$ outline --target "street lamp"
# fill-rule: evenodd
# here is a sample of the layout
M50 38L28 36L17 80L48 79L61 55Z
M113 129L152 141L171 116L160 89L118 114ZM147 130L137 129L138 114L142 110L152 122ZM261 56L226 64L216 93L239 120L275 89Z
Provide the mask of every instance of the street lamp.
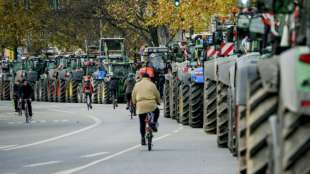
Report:
M178 7L180 6L180 0L175 0L175 6Z

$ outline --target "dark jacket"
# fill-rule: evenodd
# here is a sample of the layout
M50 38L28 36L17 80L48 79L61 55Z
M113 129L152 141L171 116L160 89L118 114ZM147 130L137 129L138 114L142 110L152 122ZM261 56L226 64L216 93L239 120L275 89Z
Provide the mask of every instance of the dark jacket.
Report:
M18 84L15 83L13 87L14 95L14 96L18 98L21 97L21 86L22 85Z
M117 79L113 78L112 78L109 85L110 90L117 90L117 83L118 83Z
M28 85L22 85L21 90L23 100L24 99L30 99L32 97L33 93L33 89L30 84L26 84Z
M127 95L128 94L132 93L133 89L135 85L135 83L136 83L134 78L130 79L126 79L125 83L124 84Z

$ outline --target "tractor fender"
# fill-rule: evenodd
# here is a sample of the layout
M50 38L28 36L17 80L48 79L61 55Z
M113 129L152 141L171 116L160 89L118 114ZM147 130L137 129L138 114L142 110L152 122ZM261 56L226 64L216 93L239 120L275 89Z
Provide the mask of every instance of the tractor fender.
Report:
M237 58L236 69L235 85L236 95L236 105L244 105L246 104L248 89L248 85L250 81L257 77L257 62L261 54L257 53L251 53L243 56L239 58Z
M294 112L299 113L310 114L310 108L306 106L303 107L302 104L303 101L310 101L310 65L301 61L300 60L300 56L304 54L310 54L310 48L305 46L299 46L301 47L296 47L288 50L284 52L280 55L279 61L280 73L280 90L283 107L284 107Z
M212 59L212 60L205 62L205 67L206 71L205 69L206 74L205 74L208 79L215 81L217 81L217 77L216 73L217 69L217 59Z
M278 75L279 68L278 64L279 58L278 56L273 56L275 57L264 59L262 59L262 60L258 62L258 69L260 76L262 80L263 87L268 91L273 92L277 92L278 90L278 84L279 78L278 80L279 73Z
M83 78L83 71L79 70L75 71L72 71L71 74L71 79L74 81L81 81Z
M218 62L218 80L224 84L228 86L230 86L230 67L234 66L236 61L235 57L233 56L227 58L226 59L221 61L222 62Z

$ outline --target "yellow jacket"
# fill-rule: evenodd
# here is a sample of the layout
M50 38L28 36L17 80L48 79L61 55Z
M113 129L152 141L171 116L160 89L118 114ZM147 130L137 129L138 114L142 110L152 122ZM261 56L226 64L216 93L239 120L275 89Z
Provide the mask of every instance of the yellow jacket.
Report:
M132 92L132 101L135 106L136 106L136 110L137 114L142 114L154 111L160 103L160 94L155 85L150 79L146 78L142 78L142 80L136 84Z

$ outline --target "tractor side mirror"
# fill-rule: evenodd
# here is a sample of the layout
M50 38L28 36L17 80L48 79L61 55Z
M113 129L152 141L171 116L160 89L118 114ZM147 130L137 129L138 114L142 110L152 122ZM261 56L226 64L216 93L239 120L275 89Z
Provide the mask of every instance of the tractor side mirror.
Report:
M242 14L238 16L237 27L241 29L248 29L249 27L250 21L250 17L247 15Z
M237 0L237 6L240 8L247 8L251 7L251 3L252 5L251 0Z
M257 16L259 17L255 17L251 19L249 29L251 33L258 34L264 34L265 32L265 25L262 20L261 16Z

